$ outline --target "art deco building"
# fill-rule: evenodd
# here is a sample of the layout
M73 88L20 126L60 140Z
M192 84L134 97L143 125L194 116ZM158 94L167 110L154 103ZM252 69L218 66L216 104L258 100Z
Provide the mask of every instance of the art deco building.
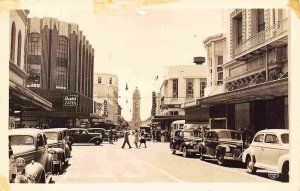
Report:
M52 108L52 104L48 101L35 93L26 87L26 80L29 76L26 70L26 61L27 55L25 50L27 43L27 36L28 18L29 10L10 10L10 32L9 30L10 37L10 44L9 67L9 118L10 123L9 128L15 128L27 126L32 125L25 121L24 112L34 110L40 112L50 111ZM36 119L32 118L31 120L36 120L34 125L38 126L42 123Z
M93 110L93 79L94 57L94 50L89 42L77 24L69 23L53 18L30 18L28 32L27 57L27 61L26 70L29 75L26 84L28 88L45 98L53 104L53 111L49 112L27 112L27 116L37 116L43 118L48 123L50 127L60 127L80 125L83 119L87 122Z
M136 86L136 89L134 90L132 99L133 101L132 118L132 124L134 128L138 128L141 124L140 111L140 103L141 99L139 90Z

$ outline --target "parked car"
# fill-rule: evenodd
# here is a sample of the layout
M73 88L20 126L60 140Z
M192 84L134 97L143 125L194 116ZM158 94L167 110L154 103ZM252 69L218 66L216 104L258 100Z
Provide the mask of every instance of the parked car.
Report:
M151 141L152 135L151 131L151 127L149 126L141 126L140 125L139 130L144 132L144 137L147 141Z
M199 153L199 146L196 145L199 145L203 140L203 138L201 130L197 129L186 129L181 130L177 130L173 132L173 140L171 140L170 144L170 148L172 152L172 154L175 154L177 151L182 152L183 156L183 157L187 157L194 156Z
M90 133L87 129L83 128L71 128L73 129L69 129L69 133L70 139L72 143L94 143L96 145L100 145L103 141L101 133Z
M116 133L119 139L120 138L124 138L125 134L125 132L123 131L117 131Z
M103 128L89 128L87 129L90 133L94 133L101 134L103 142L104 141L108 141L108 135L106 134L106 130Z
M219 165L223 165L227 161L225 160L230 160L241 161L241 157L243 150L243 144L242 137L240 132L234 130L224 129L215 129L208 131L204 140L200 145L199 150L200 160L204 160L207 158L216 158Z
M9 143L11 147L10 155L11 155L10 163L11 167L16 166L16 172L11 171L12 173L11 178L12 176L11 182L22 183L45 183L50 181L53 170L53 158L52 154L48 152L48 148L46 135L42 131L37 129L27 128L20 129L15 129L9 130Z
M284 176L288 176L289 172L289 130L283 129L266 129L268 130L263 130L256 133L252 142L248 148L244 152L242 157L242 161L246 164L248 173L255 173L257 169L264 169L276 172L281 174Z
M67 165L70 157L71 157L71 152L69 146L64 138L64 133L66 133L67 129L68 128L52 128L50 129L46 129L42 131L47 135L48 148L49 152L53 155L54 171L55 174L60 173L62 173L63 167L63 165Z

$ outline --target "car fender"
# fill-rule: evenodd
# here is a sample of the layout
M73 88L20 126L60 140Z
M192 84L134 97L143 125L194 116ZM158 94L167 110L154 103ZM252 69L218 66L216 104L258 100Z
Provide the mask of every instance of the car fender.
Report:
M95 141L96 140L100 140L101 144L103 142L102 138L99 136L97 136L92 138L87 142L91 143Z
M58 160L62 161L62 160L65 156L65 154L64 149L60 148L50 148L47 150L53 150L57 153L58 159Z
M277 172L282 173L282 169L283 165L285 162L289 162L289 153L283 155L278 159L277 166Z
M25 177L34 177L36 182L41 182L41 180L44 180L42 179L46 177L41 177L46 175L42 173L44 172L45 174L45 170L42 164L33 161L33 162L30 163L25 166Z
M252 162L253 160L253 158L255 155L253 148L252 150L251 147L248 148L243 151L242 158L242 162L245 163L246 163L246 158L249 154L250 155Z

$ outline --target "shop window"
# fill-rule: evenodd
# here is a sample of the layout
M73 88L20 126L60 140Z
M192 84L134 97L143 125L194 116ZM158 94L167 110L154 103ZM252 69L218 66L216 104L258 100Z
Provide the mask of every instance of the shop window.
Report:
M202 78L204 79L200 79L200 97L203 97L204 95L204 91L206 87L206 79Z

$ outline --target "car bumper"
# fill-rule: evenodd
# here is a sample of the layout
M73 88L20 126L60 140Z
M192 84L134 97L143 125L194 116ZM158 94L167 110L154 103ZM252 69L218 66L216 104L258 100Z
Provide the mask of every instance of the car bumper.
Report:
M239 154L227 153L225 153L224 159L227 160L228 160L242 161L242 154L237 155Z

